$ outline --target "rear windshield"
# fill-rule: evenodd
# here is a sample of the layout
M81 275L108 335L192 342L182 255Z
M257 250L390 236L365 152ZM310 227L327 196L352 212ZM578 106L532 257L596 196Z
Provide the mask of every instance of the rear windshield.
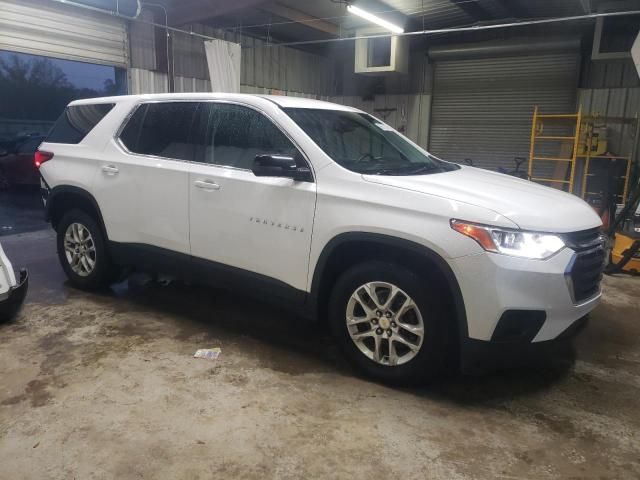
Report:
M116 105L112 103L102 103L100 104L92 104L71 106L67 107L63 113L56 122L49 133L46 142L54 143L75 144L80 143L83 139L107 114Z

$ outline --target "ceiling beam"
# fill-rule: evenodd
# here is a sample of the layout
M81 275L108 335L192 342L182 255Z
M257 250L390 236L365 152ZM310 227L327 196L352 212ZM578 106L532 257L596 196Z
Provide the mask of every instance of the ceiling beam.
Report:
M528 16L527 12L516 2L512 0L496 0L496 2L510 17L517 18L527 18Z
M296 9L275 2L259 6L260 10L273 14L284 19L300 23L310 28L324 32L337 37L340 36L340 29L338 25L322 20Z
M451 0L451 2L466 13L477 21L485 21L494 20L495 18L489 10L488 10L477 1L459 0Z
M168 14L170 25L181 25L193 23L202 23L208 20L219 16L231 14L243 9L253 7L265 2L267 0L192 0L188 1L175 2L173 7Z

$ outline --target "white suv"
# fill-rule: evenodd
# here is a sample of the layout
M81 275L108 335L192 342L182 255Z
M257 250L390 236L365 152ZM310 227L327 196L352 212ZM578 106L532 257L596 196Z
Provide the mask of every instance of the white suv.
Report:
M523 349L567 335L598 302L604 253L599 217L586 203L572 195L505 175L443 161L429 154L381 121L357 109L319 101L289 97L199 93L127 96L71 102L37 153L48 217L57 231L59 259L73 285L93 289L109 283L121 266L170 274L198 282L239 289L304 313L309 319L327 320L342 350L369 374L386 381L421 381L441 371L449 351L459 355L464 371L475 365L477 353Z

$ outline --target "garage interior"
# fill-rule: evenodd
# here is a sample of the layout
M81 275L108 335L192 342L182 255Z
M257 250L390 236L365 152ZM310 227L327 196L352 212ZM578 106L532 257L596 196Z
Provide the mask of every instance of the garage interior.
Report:
M453 370L437 382L421 387L389 387L364 377L347 363L322 324L303 323L296 315L241 295L135 272L102 292L84 292L69 286L56 257L55 233L45 220L37 171L32 168L33 154L67 104L76 99L129 94L227 91L311 98L354 107L375 116L439 158L527 179L580 196L596 210L608 231L640 232L640 210L633 200L640 176L640 67L631 53L640 31L640 0L244 0L126 1L0 0L0 242L14 267L29 270L28 298L16 318L0 325L0 478L174 478L447 478L640 478L640 306L639 253L603 280L602 302L590 315L587 325L567 349L526 365L468 376ZM213 44L237 46L239 72L216 71ZM356 5L403 29L396 35L347 9ZM222 353L213 361L192 358L197 349L218 347ZM624 250L611 257L620 262Z

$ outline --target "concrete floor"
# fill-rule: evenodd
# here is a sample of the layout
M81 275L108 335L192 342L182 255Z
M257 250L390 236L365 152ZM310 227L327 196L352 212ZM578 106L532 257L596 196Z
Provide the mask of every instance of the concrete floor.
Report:
M44 229L48 227L44 219L45 213L38 186L25 186L23 187L17 187L7 190L0 189L0 236L12 235Z
M2 238L2 243L17 265L27 264L31 272L31 287L24 310L16 321L0 326L0 478L120 479L297 478L402 479L447 478L640 478L640 278L606 278L604 301L592 315L588 328L576 339L576 359L549 367L497 373L481 377L455 377L423 389L392 389L362 378L345 363L324 333L270 307L218 291L172 286L123 284L104 294L87 294L68 287L55 257L53 235L46 231ZM191 358L197 347L222 347L221 357L215 362Z

